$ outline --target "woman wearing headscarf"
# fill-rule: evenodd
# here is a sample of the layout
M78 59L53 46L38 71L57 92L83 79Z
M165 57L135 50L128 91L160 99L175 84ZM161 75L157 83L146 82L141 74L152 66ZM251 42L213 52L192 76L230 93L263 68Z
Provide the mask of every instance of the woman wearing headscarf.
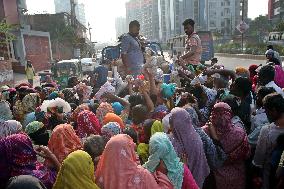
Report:
M148 160L149 154L149 143L150 137L156 133L157 132L163 132L163 126L161 122L157 120L147 119L143 124L143 139L139 144L137 147L137 152L142 163L144 163Z
M24 120L25 113L22 101L25 96L27 95L27 90L30 88L27 86L22 86L18 88L17 89L17 99L14 106L13 107L13 114L16 120L21 122L22 124Z
M47 131L45 126L42 122L34 121L33 121L26 126L25 131L29 136L32 140L35 145L42 145L47 146L48 144L49 139L49 135L48 131Z
M16 134L22 132L22 127L21 123L15 120L10 120L6 121L0 121L0 139L11 135L14 134Z
M71 117L71 121L76 122L77 124L78 115L85 110L90 110L89 106L86 104L82 104L78 106L72 113Z
M71 112L71 107L69 103L64 100L60 98L56 98L55 100L45 100L42 104L40 108L41 108L41 111L45 112L47 116L48 121L47 128L51 130L55 128L57 125L66 123L67 122L65 119L65 115Z
M19 134L14 134L0 140L0 152L1 156L0 161L0 189L7 183L10 177L22 175L30 175L34 176L40 180L46 187L46 188L51 189L56 177L56 173L52 171L47 167L37 161L37 154L33 148L32 143L30 139L26 134L21 133ZM57 160L48 150L44 152L44 149L40 149L40 151L45 153L47 158L53 163L56 168L60 165Z
M78 151L73 152L67 156L67 157L63 162L61 166L60 170L57 176L56 181L53 187L53 189L99 189L99 187L95 184L94 179L94 165L91 157L88 153L81 150L76 150Z
M154 134L151 138L149 143L150 149L149 148L150 155L148 160L143 166L153 173L158 169L163 169L161 168L164 164L165 171L166 169L165 174L166 174L173 185L175 189L188 189L186 188L195 189L193 188L198 189L199 188L196 183L190 171L187 166L188 165L183 164L178 157L168 137L165 133L163 133L159 132Z
M118 134L121 134L121 130L120 125L116 122L110 122L106 124L101 128L101 134L104 138L104 139L106 142L110 140L110 138Z
M198 116L194 108L190 107L187 107L186 110L189 113L192 120L192 124L196 131L199 135L203 143L203 147L210 170L214 170L217 168L221 167L224 163L227 157L221 145L218 141L215 140L210 138L211 137L207 135L200 126Z
M143 189L156 189L160 188L162 189L173 188L172 184L171 184L166 175L160 172L156 172L156 179L148 170L137 164L137 157L135 153L135 145L132 140L130 136L124 134L120 134L113 137L109 140L101 157L98 164L96 172L96 182L99 187L106 189L124 189L128 188Z
M103 120L107 113L114 113L114 111L111 105L112 104L110 104L106 102L104 102L100 103L100 104L96 111L96 115L101 125L103 125Z
M35 114L36 108L40 106L41 102L39 94L35 93L30 93L23 98L22 103L24 111L24 118L23 125L24 127L31 122L36 120L36 118Z
M33 176L29 175L19 175L21 176L17 176L10 178L10 179L7 185L6 189L46 189L46 188L42 182L37 178Z
M77 120L77 127L76 132L77 134L81 139L87 137L92 134L101 134L101 126L95 114L92 112L88 110L85 110L79 114Z
M122 119L117 115L113 113L107 113L104 118L103 121L103 123L104 125L110 122L117 122L119 125L121 130L122 130L126 127L125 126Z
M240 189L245 188L245 160L249 157L250 153L250 148L248 142L247 136L244 130L238 127L234 127L231 122L232 114L230 106L225 103L221 102L214 105L213 109L211 114L210 121L205 127L204 125L204 130L209 134L211 138L220 142L227 156L227 160L225 162L223 166L215 170L214 171L217 189L224 188L236 189Z
M204 182L207 176L209 175L210 171L204 151L202 141L200 137L196 132L192 125L191 117L187 111L181 108L174 108L171 112L170 123L172 130L173 135L171 139L174 147L178 155L188 166L198 186L202 188Z
M13 119L13 115L11 109L10 110L10 105L7 101L1 100L0 101L0 121L4 121L11 120Z
M54 153L60 163L72 152L77 150L82 149L82 144L79 138L76 134L74 130L71 125L65 124L61 124L63 125L58 125L53 131L51 135L50 139L48 143L48 148L52 151L50 152Z

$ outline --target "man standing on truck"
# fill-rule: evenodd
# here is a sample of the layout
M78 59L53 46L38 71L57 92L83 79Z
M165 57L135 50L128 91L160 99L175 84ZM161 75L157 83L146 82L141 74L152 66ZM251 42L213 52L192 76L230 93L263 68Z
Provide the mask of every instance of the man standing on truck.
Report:
M184 55L183 55L179 58L179 62L184 64L187 65L191 65L195 67L200 63L202 52L202 47L200 37L194 31L194 27L195 23L194 20L190 19L187 19L183 22L184 30L187 36L185 44L185 48Z
M126 34L122 37L121 42L121 55L122 61L125 67L126 74L137 76L141 74L143 70L144 58L143 53L141 47L142 47L141 43L138 38L140 29L140 25L138 21L136 20L130 22L129 27L129 33Z

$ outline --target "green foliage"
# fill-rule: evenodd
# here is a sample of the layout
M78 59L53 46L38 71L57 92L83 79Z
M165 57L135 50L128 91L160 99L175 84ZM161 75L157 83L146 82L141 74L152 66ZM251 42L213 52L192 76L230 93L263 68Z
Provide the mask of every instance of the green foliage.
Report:
M273 25L270 20L269 20L267 16L264 16L260 15L260 16L256 18L248 24L250 25L250 26L247 32L247 34L251 35L252 36L257 36L261 35L261 36L268 32L272 31L273 29Z
M228 44L217 45L216 44L214 48L215 52L220 53L238 54L242 53L241 46L239 43L226 43ZM244 48L244 54L263 55L264 55L267 49L267 44L265 43L259 43L257 44L246 44ZM280 55L284 55L284 47L282 46L277 45L273 45L275 50L279 52Z
M284 31L284 21L282 21L276 25L274 29L274 31Z
M16 27L15 26L7 24L5 21L6 20L2 20L1 22L0 20L0 35L1 33L4 34L5 38L3 39L0 38L0 44L5 44L11 41L16 39L16 37L12 34L12 30Z

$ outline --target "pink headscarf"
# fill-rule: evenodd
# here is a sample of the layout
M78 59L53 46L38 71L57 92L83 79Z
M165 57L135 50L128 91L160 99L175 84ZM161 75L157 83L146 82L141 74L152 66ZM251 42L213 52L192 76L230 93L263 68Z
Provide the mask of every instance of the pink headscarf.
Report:
M198 186L202 188L205 178L209 175L210 171L204 151L202 141L200 137L196 132L192 125L192 121L189 113L185 109L181 108L174 108L171 112L172 116L171 117L173 128L173 135L172 142L175 149L180 158L186 157L186 162Z
M101 126L95 114L92 112L88 110L85 110L79 114L77 120L77 134L80 138L84 138L87 137L92 134L97 135L97 134L100 135L101 133Z
M235 160L240 159L238 160L244 159L249 155L250 149L248 142L247 136L245 132L242 128L236 127L233 126L231 121L232 117L232 113L231 109L229 105L223 102L221 102L214 105L211 115L211 122L212 124L215 128L220 142L226 154L230 157L227 158L232 161ZM208 126L204 126L204 130L208 132Z
M137 164L137 160L136 155L134 150L135 146L131 138L127 135L123 134L118 134L120 135L113 136L106 145L105 149L101 157L97 167L96 174L96 182L99 187L106 189L123 189L127 188L144 189L150 188L155 189L161 188L166 189L173 188L173 187L167 177L167 176L159 172L157 173L159 176L159 186L154 177L148 170Z

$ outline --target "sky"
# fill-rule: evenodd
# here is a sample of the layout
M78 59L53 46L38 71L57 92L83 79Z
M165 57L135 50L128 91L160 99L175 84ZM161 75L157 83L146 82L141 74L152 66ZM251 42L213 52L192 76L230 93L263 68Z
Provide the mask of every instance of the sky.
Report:
M106 42L110 41L115 40L115 18L121 16L125 16L125 4L128 0L78 0L86 5L86 16L87 22L89 22L91 26L92 30L92 41L102 42ZM54 3L53 5L54 0L26 0L29 12L30 13L54 13ZM249 9L248 14L249 18L254 18L260 15L266 15L268 11L268 0L249 0Z

